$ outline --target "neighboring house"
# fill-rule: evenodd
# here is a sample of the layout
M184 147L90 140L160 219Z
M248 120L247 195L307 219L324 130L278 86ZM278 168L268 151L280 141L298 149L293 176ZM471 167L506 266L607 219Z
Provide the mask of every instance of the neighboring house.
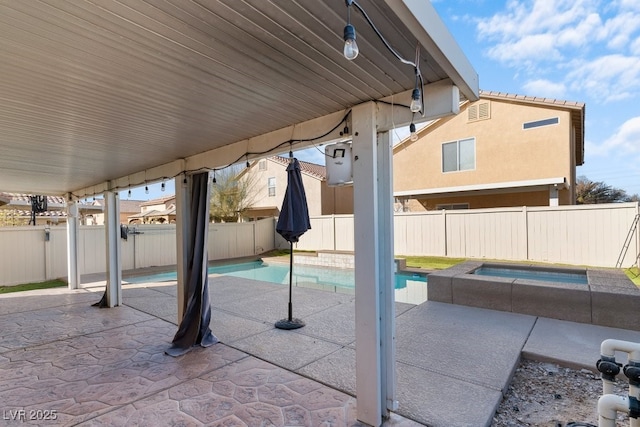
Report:
M119 203L120 213L120 217L119 224L128 224L130 216L138 214L141 212L141 204L146 203L144 200L126 200L120 199ZM104 225L104 199L96 199L91 204L102 207L102 212L92 215L91 218L87 218L87 225Z
M128 224L162 224L175 223L176 219L176 195L171 195L166 197L155 199L140 203L140 210L135 214L128 216Z
M479 101L462 103L459 115L436 120L419 130L417 141L405 139L394 147L394 195L398 203L396 209L405 211L523 206L547 206L575 204L576 166L582 165L584 160L584 127L585 105L581 103L481 91Z
M29 224L31 220L32 208L31 195L27 194L8 193L0 192L0 210L6 213L5 217L7 221L14 221L14 225L20 225ZM65 224L67 219L67 205L64 197L54 196L46 196L47 202L47 211L36 213L35 217L36 221L36 225L52 225ZM102 211L103 207L90 204L78 203L81 224L86 224L88 220L97 213Z
M252 163L249 168L245 169L242 174L253 183L253 188L251 202L251 208L243 213L246 218L253 220L280 215L279 214L287 187L287 173L286 169L289 163L289 159L281 156L272 156ZM307 202L310 216L337 214L353 214L353 186L329 187L326 181L326 167L303 161L299 161L301 169L301 175L307 198Z

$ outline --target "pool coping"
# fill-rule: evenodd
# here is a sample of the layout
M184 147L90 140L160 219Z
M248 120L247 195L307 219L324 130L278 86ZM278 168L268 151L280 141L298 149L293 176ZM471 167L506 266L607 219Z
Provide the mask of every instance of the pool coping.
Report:
M530 264L502 263L475 261L467 261L448 269L428 274L428 299L432 301L532 315L582 323L636 330L640 330L640 319L637 315L637 309L640 305L640 291L621 270L567 267L550 267ZM562 283L524 279L516 279L472 274L475 270L483 266L488 267L496 266L536 271L547 271L573 273L586 273L587 285L582 284Z

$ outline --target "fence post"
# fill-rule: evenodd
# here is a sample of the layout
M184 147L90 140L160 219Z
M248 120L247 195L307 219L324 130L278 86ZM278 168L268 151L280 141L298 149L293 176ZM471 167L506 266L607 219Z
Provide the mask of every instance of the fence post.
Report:
M444 257L448 256L448 251L447 238L448 240L447 231L447 222L446 209L442 209L442 228L444 236L443 243L444 249L443 247Z
M528 222L528 215L527 206L523 206L522 208L523 218L524 233L525 239L525 258L528 262L529 258L529 243Z
M333 214L331 215L332 219L333 241L332 247L333 245L333 251L335 251L337 250L337 246L336 242L337 238L336 233L336 223L335 214Z

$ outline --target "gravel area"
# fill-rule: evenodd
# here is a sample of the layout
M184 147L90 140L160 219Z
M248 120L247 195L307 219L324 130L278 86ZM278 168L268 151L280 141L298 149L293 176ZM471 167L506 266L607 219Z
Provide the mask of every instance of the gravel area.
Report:
M555 364L523 360L516 372L507 393L499 407L493 420L492 427L538 426L547 427L578 427L598 425L597 402L602 393L602 383L599 375L585 369L577 370L561 367ZM628 395L628 383L619 379L614 387L615 395ZM628 415L619 414L616 427L629 426Z

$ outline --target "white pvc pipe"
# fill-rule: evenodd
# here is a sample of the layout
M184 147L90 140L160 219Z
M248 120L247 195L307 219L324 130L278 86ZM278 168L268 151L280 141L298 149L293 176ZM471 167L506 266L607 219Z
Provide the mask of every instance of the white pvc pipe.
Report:
M629 403L627 397L610 394L605 394L599 398L597 407L599 416L599 427L616 427L617 412L629 413Z
M628 353L629 357L629 361L640 362L640 343L637 343L619 340L611 339L606 339L601 344L601 355L609 357L615 357L615 352L619 351Z

